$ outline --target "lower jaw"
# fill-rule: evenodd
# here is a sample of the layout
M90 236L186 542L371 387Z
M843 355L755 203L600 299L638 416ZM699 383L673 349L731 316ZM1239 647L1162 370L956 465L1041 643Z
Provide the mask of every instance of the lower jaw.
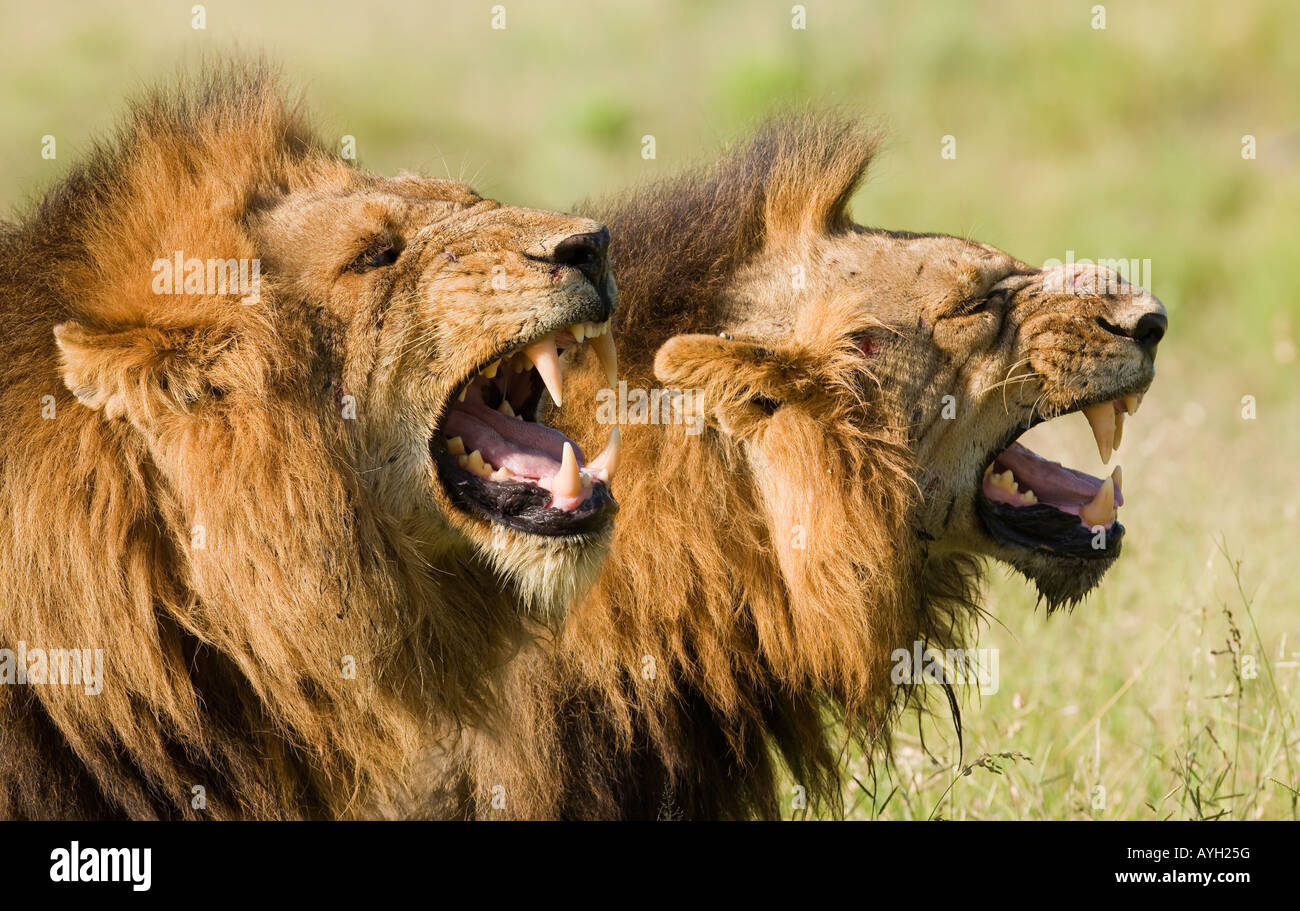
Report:
M552 496L549 491L525 482L482 484L476 476L460 467L452 457L444 453L437 457L437 473L453 504L468 514L517 531L548 538L579 537L604 531L612 521L618 507L606 483L596 482L589 495L573 511L550 507Z
M1009 506L991 501L980 493L976 495L976 510L988 534L999 544L1029 550L1044 556L1053 556L1073 560L1112 560L1118 555L1125 529L1117 520L1096 532L1081 524L1077 515L1061 511L1049 505Z

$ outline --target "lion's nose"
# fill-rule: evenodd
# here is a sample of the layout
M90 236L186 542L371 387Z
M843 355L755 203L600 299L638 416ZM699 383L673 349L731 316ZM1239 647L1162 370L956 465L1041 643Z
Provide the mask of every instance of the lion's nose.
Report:
M1145 350L1152 351L1161 340L1166 332L1168 323L1166 314L1162 312L1149 312L1140 318L1133 332L1133 337Z
M1100 318L1099 323L1106 329L1114 334L1133 339L1147 354L1153 357L1157 346L1167 331L1168 322L1166 310L1161 302L1149 293L1133 297L1133 304L1138 305L1122 315L1116 323Z
M605 291L608 274L608 250L610 237L608 229L602 226L598 231L570 236L559 242L552 251L550 258L556 264L569 266L578 269L603 296Z

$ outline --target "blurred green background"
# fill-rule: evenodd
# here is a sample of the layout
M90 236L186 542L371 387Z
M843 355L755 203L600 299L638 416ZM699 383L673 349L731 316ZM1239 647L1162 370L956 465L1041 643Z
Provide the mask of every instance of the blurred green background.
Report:
M966 750L959 758L950 724L907 726L890 765L872 774L862 762L845 798L852 816L1093 817L1295 816L1300 769L1300 578L1300 404L1297 400L1300 240L1300 4L1285 0L1106 2L1104 29L1095 28L1098 4L1071 0L931 3L810 0L804 29L793 29L791 2L645 2L634 4L505 0L505 29L493 29L494 2L210 2L204 30L194 29L192 2L4 3L0 7L6 50L0 61L0 200L7 215L54 183L88 141L112 128L125 96L210 56L265 53L304 92L327 138L354 135L361 165L386 174L406 169L470 179L481 192L520 204L558 208L696 163L770 111L791 104L835 105L870 117L888 130L887 146L853 208L862 224L974 236L1032 263L1068 257L1151 260L1148 285L1169 307L1172 331L1160 349L1159 378L1124 442L1126 554L1097 593L1071 615L1046 619L1023 584L993 568L982 646L1000 648L1001 689L965 699ZM1040 451L1099 472L1083 421L1037 429ZM39 154L47 133L59 142L55 161ZM657 159L640 156L645 134L656 137ZM940 157L944 136L956 137L956 159ZM961 769L985 753L1019 754ZM1254 137L1255 158L1243 158L1245 136Z

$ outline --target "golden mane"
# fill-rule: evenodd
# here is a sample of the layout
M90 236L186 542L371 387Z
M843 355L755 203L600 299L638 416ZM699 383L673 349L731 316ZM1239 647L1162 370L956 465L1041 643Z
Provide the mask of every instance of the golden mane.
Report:
M356 446L332 406L314 406L330 378L297 352L326 345L340 330L321 309L283 294L275 307L241 307L226 297L187 300L185 313L141 298L151 262L173 250L216 249L229 258L259 256L243 218L267 196L344 181L357 170L326 149L265 68L234 66L210 73L179 91L154 93L136 104L115 141L99 146L30 212L0 233L0 411L6 428L0 458L0 649L102 649L103 690L92 697L70 686L0 686L0 817L264 818L399 814L409 805L408 763L462 719L479 719L487 702L490 670L501 665L520 634L514 607L502 606L493 574L463 558L430 568L429 552L373 507L373 494L338 456ZM221 400L221 408L195 409L161 449L73 397L104 372L116 372L122 400L143 415L187 412L198 395ZM183 326L204 370L165 372L161 390L147 394L141 376L159 366ZM131 325L148 345L100 350L97 338L65 324L70 320L101 329ZM264 277L263 297L276 298L275 282ZM185 465L165 461L184 452Z

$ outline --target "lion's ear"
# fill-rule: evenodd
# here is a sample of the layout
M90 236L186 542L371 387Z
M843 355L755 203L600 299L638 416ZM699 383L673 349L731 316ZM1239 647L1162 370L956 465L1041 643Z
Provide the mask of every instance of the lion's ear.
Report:
M861 183L880 142L880 134L860 122L830 114L781 117L766 126L755 139L756 151L766 151L772 158L764 188L763 217L768 244L778 245L801 242L809 238L839 233L849 229L853 223L848 209L851 198Z
M695 393L697 402L702 399L704 420L733 436L744 436L755 430L799 391L798 371L806 369L796 353L726 336L680 335L669 339L657 352L654 366L656 378L669 387Z
M113 331L96 331L76 322L66 322L53 327L56 343L60 353L63 379L66 386L83 405L102 411L107 418L125 417L140 425L150 422L161 413L187 412L208 386L192 351L193 334L188 331L135 328Z

